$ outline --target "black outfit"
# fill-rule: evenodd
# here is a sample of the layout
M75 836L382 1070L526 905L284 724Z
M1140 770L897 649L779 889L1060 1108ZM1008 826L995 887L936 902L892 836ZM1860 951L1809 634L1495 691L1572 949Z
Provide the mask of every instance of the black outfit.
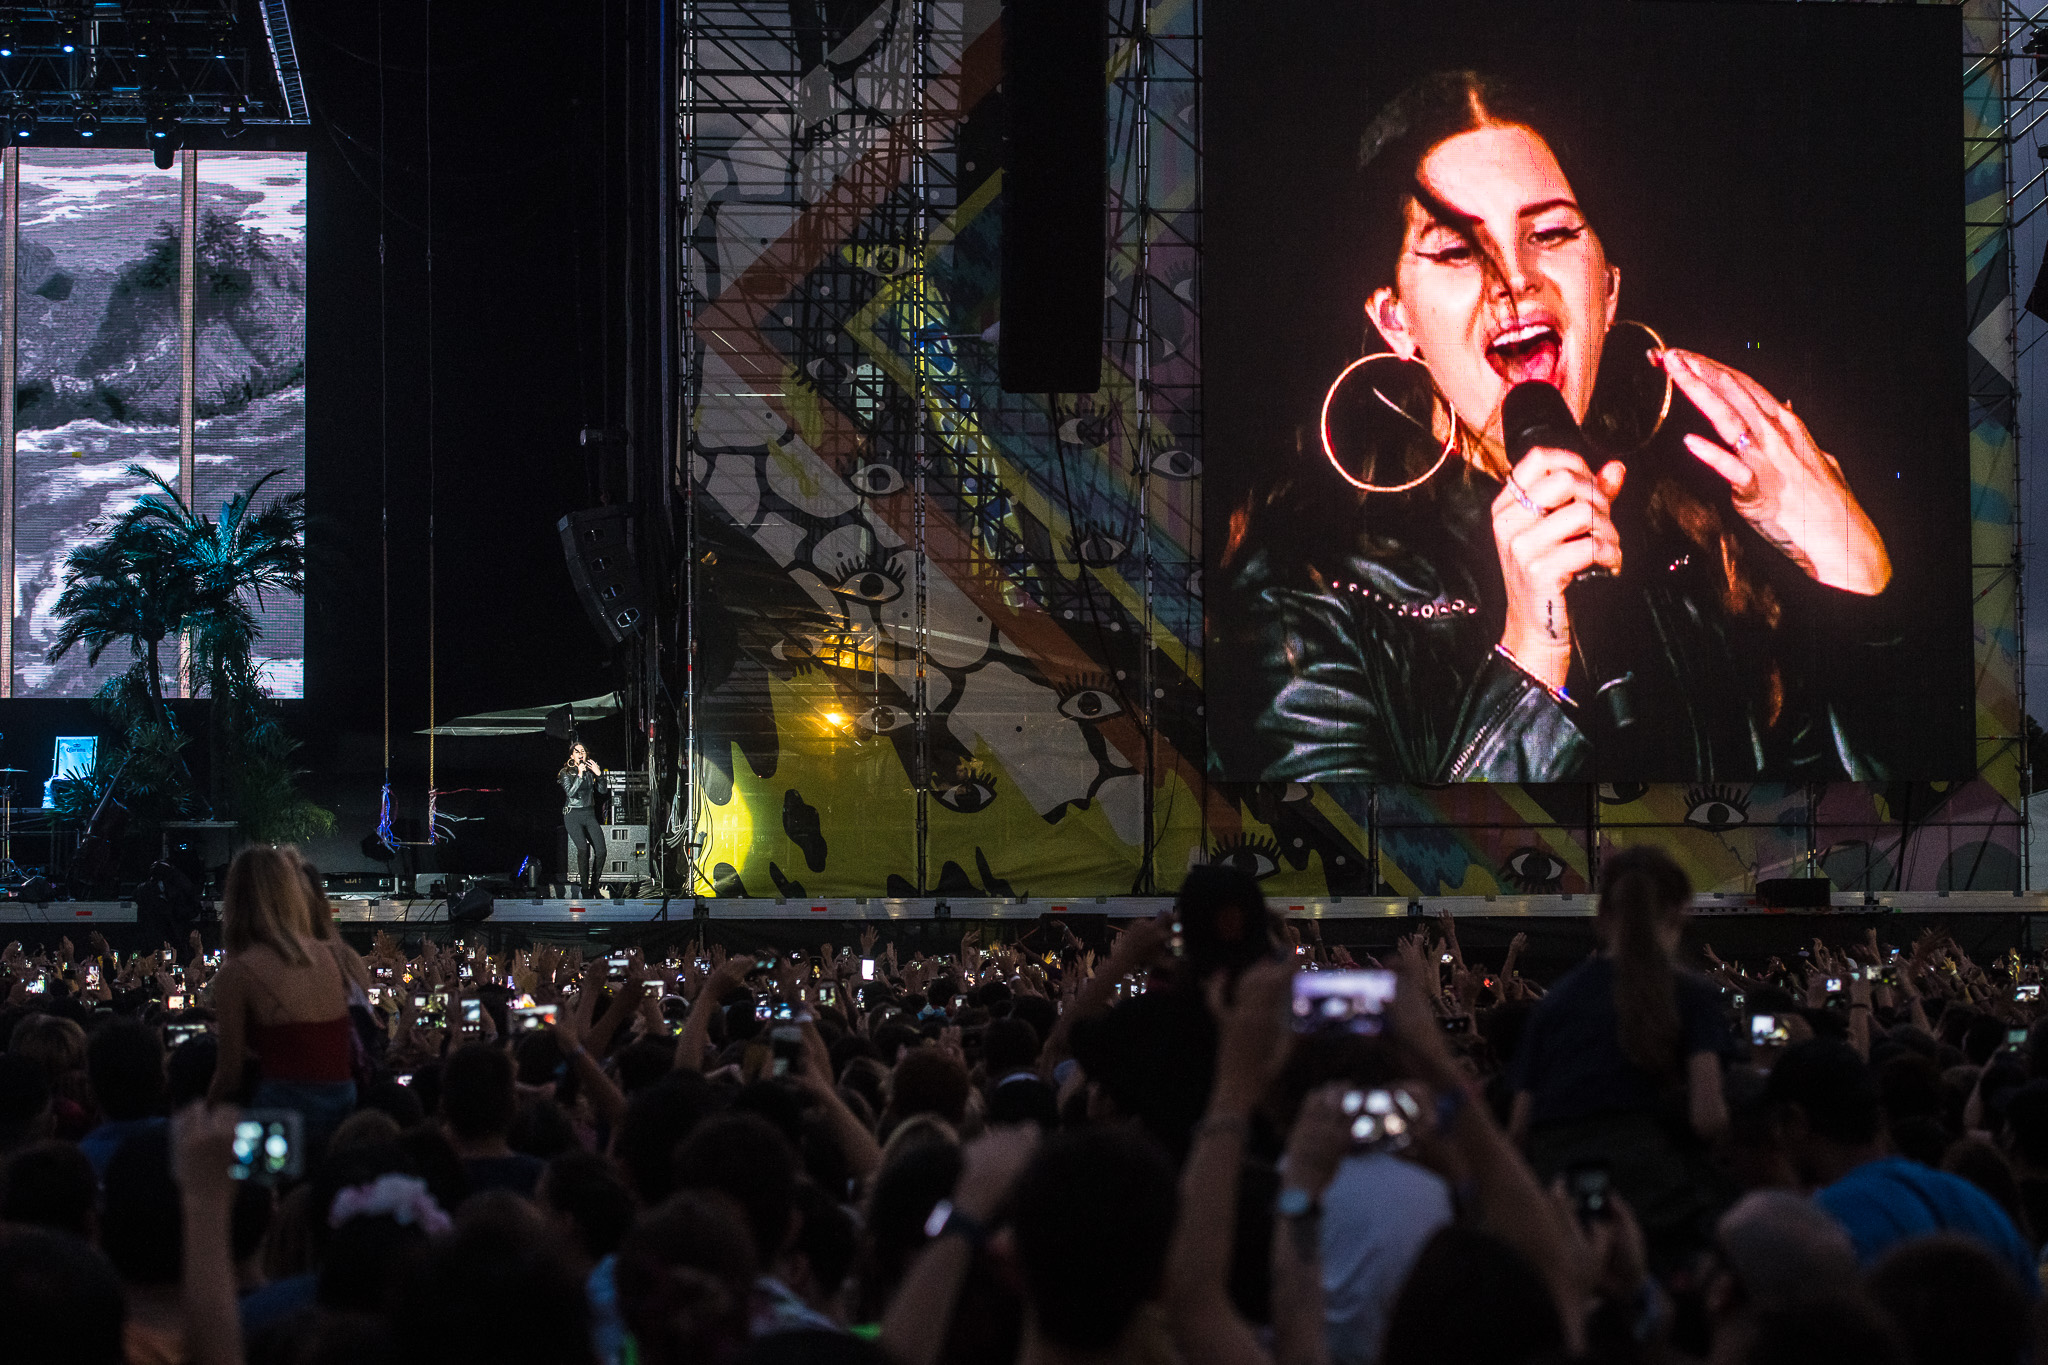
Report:
M1886 626L1891 604L1815 585L1735 517L1722 491L1718 507L1753 573L1764 574L1777 606L1736 612L1717 549L1705 550L1653 507L1654 477L1632 478L1613 509L1625 561L1619 619L1573 623L1632 671L1636 725L1618 731L1595 701L1578 659L1560 699L1498 651L1507 601L1489 511L1500 482L1456 464L1411 493L1350 497L1324 483L1262 512L1209 608L1212 705L1240 721L1211 728L1212 761L1222 777L1258 781L1539 782L1619 778L1640 781L1883 779L1887 767L1870 748L1883 723L1859 712L1852 689L1903 674L1904 641Z
M1514 1089L1531 1092L1531 1129L1618 1113L1655 1111L1662 1101L1664 1081L1640 1071L1621 1051L1612 959L1602 953L1566 973L1534 1007L1517 1046L1512 1066ZM1682 1057L1708 1052L1732 1061L1735 1055L1733 1037L1721 1006L1718 988L1704 977L1681 972L1676 979Z
M546 1163L533 1155L515 1153L507 1157L469 1158L462 1161L471 1196L494 1190L507 1190L528 1198L532 1198L539 1180L546 1170Z
M602 871L607 843L604 828L596 813L597 779L586 770L580 768L560 774L559 780L565 792L563 815L568 838L569 858L579 864L582 893L587 898L595 895L597 886L594 876Z
M1546 1182L1581 1162L1605 1162L1615 1184L1631 1204L1657 1252L1676 1254L1692 1247L1726 1196L1690 1123L1685 1064L1699 1053L1717 1056L1724 1064L1735 1057L1734 1041L1715 986L1704 978L1681 971L1676 982L1680 1042L1672 1073L1659 1078L1636 1067L1621 1050L1613 960L1598 954L1562 977L1531 1012L1510 1067L1512 1087L1531 1095L1528 1159Z

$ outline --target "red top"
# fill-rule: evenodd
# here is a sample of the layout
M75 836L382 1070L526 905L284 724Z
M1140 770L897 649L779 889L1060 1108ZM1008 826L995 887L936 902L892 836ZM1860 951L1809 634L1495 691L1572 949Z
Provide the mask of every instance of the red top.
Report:
M353 1080L351 1037L353 1025L347 1013L332 1020L308 1022L291 1022L251 1028L249 1046L257 1054L262 1079L306 1083L335 1083Z

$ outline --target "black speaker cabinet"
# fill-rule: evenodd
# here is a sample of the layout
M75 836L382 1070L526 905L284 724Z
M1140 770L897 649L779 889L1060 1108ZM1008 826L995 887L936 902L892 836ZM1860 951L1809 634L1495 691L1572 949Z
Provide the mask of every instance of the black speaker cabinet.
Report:
M632 543L630 522L626 509L609 507L573 512L558 522L567 564L575 589L597 628L616 644L639 631L646 614L645 596Z

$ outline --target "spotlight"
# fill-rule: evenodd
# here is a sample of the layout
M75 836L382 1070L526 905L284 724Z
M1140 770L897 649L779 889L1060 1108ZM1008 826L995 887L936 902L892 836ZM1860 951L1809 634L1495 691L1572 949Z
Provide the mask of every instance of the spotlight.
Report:
M146 112L147 134L153 146L176 146L180 129L179 120L168 106L160 104L150 105Z
M223 133L227 139L239 138L247 129L243 106L238 102L225 107L226 116Z
M176 163L177 148L172 142L156 142L152 149L152 160L157 170L170 171Z
M83 138L94 138L100 127L100 118L95 107L88 102L80 106L75 116L73 127L77 135Z
M61 52L68 55L76 52L78 45L78 31L75 22L67 20L60 25L58 35L58 45Z
M11 24L0 28L0 58L9 58L15 55L16 41L15 29Z
M21 141L31 138L36 130L37 118L35 110L29 106L22 105L15 108L11 117L11 129L16 140Z
M229 59L229 49L233 36L232 25L224 21L214 26L211 36L211 52L215 60L225 61Z

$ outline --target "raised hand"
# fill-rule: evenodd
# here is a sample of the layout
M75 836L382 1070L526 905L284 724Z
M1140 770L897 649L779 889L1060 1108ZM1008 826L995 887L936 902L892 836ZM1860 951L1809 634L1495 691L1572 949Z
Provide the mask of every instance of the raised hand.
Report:
M1763 537L1817 582L1848 592L1874 596L1888 585L1893 570L1882 539L1848 486L1837 461L1819 448L1801 419L1749 376L1690 351L1668 349L1650 354L1714 427L1723 445L1690 433L1683 438L1689 451L1728 482L1735 510Z
M1285 1166L1287 1183L1318 1197L1329 1187L1341 1163L1349 1154L1351 1120L1343 1110L1343 1097L1350 1086L1347 1082L1336 1082L1312 1092L1303 1103L1288 1139Z
M1234 998L1225 1005L1226 980L1220 973L1206 982L1205 993L1210 1012L1217 1016L1219 1033L1215 1089L1211 1111L1247 1113L1258 1104L1284 1065L1294 1040L1287 1005L1294 971L1290 962L1262 961L1247 968L1237 979Z
M1563 591L1576 575L1597 566L1618 574L1622 568L1622 548L1611 518L1611 505L1626 476L1620 461L1610 461L1595 475L1578 454L1539 447L1521 459L1491 506L1492 530L1506 588L1506 618L1499 644L1522 670L1554 693L1563 687L1571 661L1572 631Z

